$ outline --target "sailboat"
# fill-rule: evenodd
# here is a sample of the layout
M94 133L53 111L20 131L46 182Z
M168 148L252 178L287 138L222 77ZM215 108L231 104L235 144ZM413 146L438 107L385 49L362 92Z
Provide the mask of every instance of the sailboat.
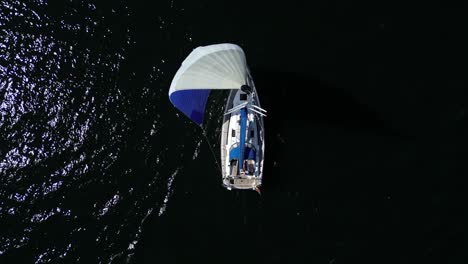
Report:
M225 104L221 131L220 154L221 180L223 186L229 190L234 189L249 189L258 190L262 183L265 148L265 135L263 118L267 111L261 108L257 92L247 64L245 54L241 47L235 44L225 43L198 47L192 51L184 61L173 78L169 91L169 98L172 104L193 122L202 128L206 106L211 91L218 90L226 93L227 99Z

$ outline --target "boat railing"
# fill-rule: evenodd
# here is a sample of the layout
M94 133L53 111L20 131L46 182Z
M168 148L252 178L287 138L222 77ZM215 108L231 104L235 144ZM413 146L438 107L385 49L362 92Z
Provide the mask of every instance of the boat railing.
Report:
M238 105L225 112L224 116L225 115L228 115L245 107L249 110L253 112L262 116L266 116L267 111L264 109L256 105L249 102L245 102L243 103Z

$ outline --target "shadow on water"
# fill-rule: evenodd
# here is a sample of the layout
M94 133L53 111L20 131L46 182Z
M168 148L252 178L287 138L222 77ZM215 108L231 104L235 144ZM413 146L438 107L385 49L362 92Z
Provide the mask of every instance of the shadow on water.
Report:
M314 77L294 73L252 71L263 108L268 110L265 126L267 131L266 162L261 196L252 191L226 191L220 185L220 178L206 144L201 143L199 158L185 165L185 170L176 181L176 190L165 215L151 218L136 254L138 263L152 263L155 256L167 263L176 263L198 259L237 263L244 261L255 263L333 263L337 261L355 263L372 254L389 257L380 263L392 263L416 259L430 247L440 251L450 234L443 231L427 234L433 227L448 222L439 216L457 211L458 205L446 207L449 201L458 200L460 191L454 186L440 181L439 173L433 171L456 163L443 155L437 144L428 144L423 140L415 140L400 130L401 126L393 126L392 121L384 118L343 90ZM459 232L463 221L456 221L450 231ZM420 241L423 235L441 238L436 241Z
M385 188L378 185L371 191L368 185L377 182L370 177L380 165L385 165L384 159L392 155L392 144L397 136L386 122L370 109L360 104L350 95L315 78L294 73L284 73L253 71L253 75L263 108L268 109L268 116L265 120L267 135L265 173L261 196L253 191L227 191L221 187L220 178L206 143L201 144L199 157L185 166L184 171L176 181L176 188L168 209L164 215L150 220L137 253L137 262L150 263L154 254L168 263L198 259L220 260L234 263L246 259L268 263L309 263L313 260L329 262L337 249L354 242L356 233L364 231L360 223L370 221L369 208L375 208L382 205L372 202L372 197L385 193ZM361 253L369 244L363 242L346 250L356 250ZM383 195L379 202L385 202ZM352 232L347 236L342 232Z
M299 186L298 182L304 182L303 178L311 172L311 167L318 161L313 159L314 155L319 155L319 148L333 136L341 138L345 135L362 134L372 137L381 137L385 138L400 137L399 133L392 128L390 122L365 105L360 103L349 93L344 90L320 80L318 76L287 72L274 72L254 71L253 73L261 98L262 106L269 111L266 121L267 143L267 155L264 188L275 188L288 183Z

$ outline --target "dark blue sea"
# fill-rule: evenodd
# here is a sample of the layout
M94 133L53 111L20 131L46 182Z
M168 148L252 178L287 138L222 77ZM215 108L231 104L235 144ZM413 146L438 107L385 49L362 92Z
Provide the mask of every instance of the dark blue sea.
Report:
M468 171L468 119L466 13L462 5L435 3L408 4L391 1L364 3L349 1L259 1L169 0L147 1L3 0L0 4L0 263L418 263L468 263L468 215L466 178ZM206 126L208 141L200 129L172 106L168 99L169 86L183 59L197 46L234 42L244 49L263 108L269 111L265 119L266 143L264 182L260 195L254 191L228 191L221 186L221 177L210 149L217 150L219 111L224 105L218 100L211 100Z

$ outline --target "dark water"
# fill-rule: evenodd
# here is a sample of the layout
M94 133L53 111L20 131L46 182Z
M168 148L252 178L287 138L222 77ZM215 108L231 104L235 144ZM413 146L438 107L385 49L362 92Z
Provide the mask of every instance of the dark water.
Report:
M466 189L463 179L467 172L467 127L466 59L462 8L427 4L412 7L391 2L372 5L338 1L271 3L226 3L219 1L159 1L155 3L124 1L6 1L0 7L0 263L191 263L201 261L275 263L466 263L467 229ZM196 46L223 42L238 43L246 51L263 107L268 110L265 180L261 196L253 192L226 191L221 187L219 174L201 131L173 108L167 99L169 85L181 61ZM216 114L209 120L210 141L216 142Z

